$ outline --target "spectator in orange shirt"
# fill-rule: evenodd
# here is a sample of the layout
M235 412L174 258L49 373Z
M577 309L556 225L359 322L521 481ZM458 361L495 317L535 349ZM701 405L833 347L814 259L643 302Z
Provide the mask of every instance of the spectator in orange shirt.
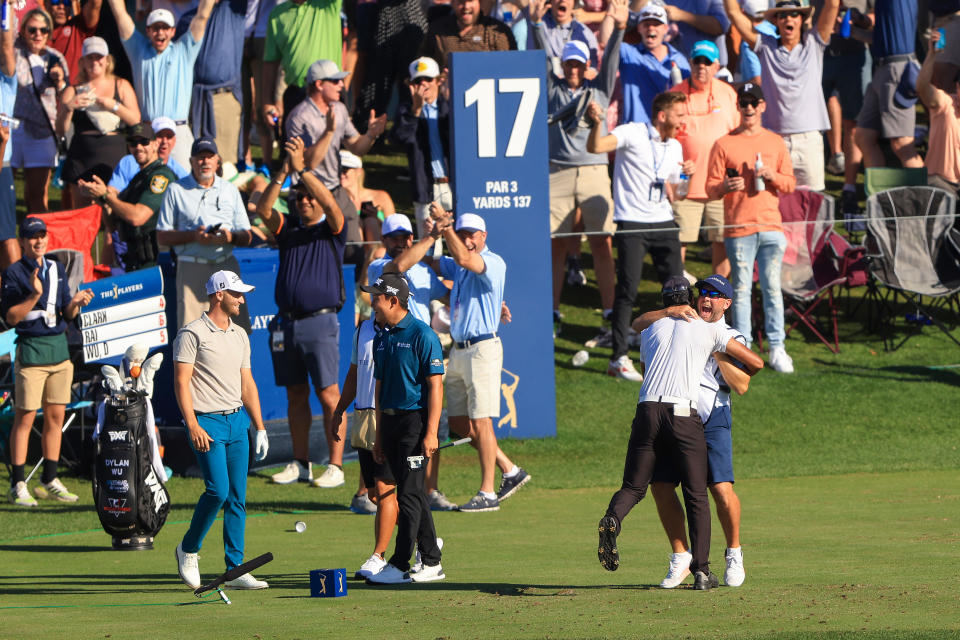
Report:
M719 50L712 41L702 40L694 44L691 53L691 76L669 90L684 93L687 97L685 126L676 136L683 150L683 158L694 162L696 168L689 180L689 188L685 198L673 200L674 219L680 228L681 259L685 262L687 244L697 242L701 223L705 219L708 226L719 227L724 223L723 201L708 199L705 187L708 160L711 149L716 140L735 129L740 123L736 92L728 84L714 77L719 69ZM712 266L714 272L726 277L730 275L730 266L725 253L723 229L710 228L708 234L712 249Z
M781 266L786 244L779 209L779 194L792 192L797 184L786 145L780 136L762 127L761 118L766 106L762 89L757 85L748 82L737 93L741 122L739 127L716 142L710 154L705 190L711 199L722 198L724 203L725 243L734 287L733 326L746 337L749 345L751 338L751 295L754 260L758 263L766 331L770 346L769 364L778 372L790 373L794 371L792 360L784 348L784 315L781 288Z

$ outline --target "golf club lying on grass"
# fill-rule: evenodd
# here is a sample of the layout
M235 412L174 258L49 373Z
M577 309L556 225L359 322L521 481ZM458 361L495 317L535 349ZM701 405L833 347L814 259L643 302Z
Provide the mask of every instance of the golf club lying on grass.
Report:
M204 592L215 589L223 601L227 604L231 604L231 602L221 588L221 585L232 580L236 579L245 574L252 571L273 560L273 556L271 552L267 552L226 572L208 584L202 585L194 590L195 597L200 598Z

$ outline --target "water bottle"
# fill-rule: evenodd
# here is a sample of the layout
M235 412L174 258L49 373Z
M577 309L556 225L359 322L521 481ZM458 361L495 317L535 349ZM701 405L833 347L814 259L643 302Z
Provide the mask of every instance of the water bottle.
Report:
M680 173L679 181L676 185L674 191L676 199L684 199L687 195L689 191L689 177L684 173Z
M671 87L678 85L682 82L682 76L681 71L675 62L671 63L670 76Z
M755 165L755 188L758 194L766 190L765 181L760 175L760 171L763 167L762 159L760 153L757 153L757 159Z
M842 38L846 39L850 38L851 32L851 10L847 9L844 14L841 24L840 34Z

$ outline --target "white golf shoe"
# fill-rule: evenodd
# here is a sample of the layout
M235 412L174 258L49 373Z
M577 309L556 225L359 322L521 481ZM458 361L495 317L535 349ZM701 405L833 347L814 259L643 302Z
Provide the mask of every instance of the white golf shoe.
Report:
M367 578L367 583L378 584L399 584L412 582L409 574L400 570L392 564L387 563L380 571Z
M418 547L415 547L415 561L410 570L411 574L419 572L423 567L421 555ZM437 543L438 549L442 550L443 546L443 539L438 536L436 539Z
M442 580L446 577L440 564L432 566L423 566L421 570L415 573L410 573L410 579L418 583Z
M305 468L299 461L293 460L281 471L271 476L272 481L277 484L290 484L298 481L309 482L313 481L312 464L308 464Z
M343 485L345 481L342 469L330 463L322 474L311 482L312 486L323 488L335 488Z
M374 553L362 564L360 568L355 574L355 578L360 579L366 579L382 570L388 563L378 554Z
M37 506L37 502L30 493L25 482L20 481L10 488L8 495L8 499L11 504L23 507L32 507Z
M226 588L238 590L255 590L268 588L269 584L265 581L255 579L250 573L246 573L233 580L225 582L223 586Z
M186 585L193 589L195 589L201 586L201 580L198 565L198 553L188 553L183 551L180 543L176 548L175 553L178 564L178 572L180 577Z
M671 554L668 572L659 586L664 589L671 589L679 586L690 573L690 564L692 560L692 554L689 551L685 552Z
M745 572L743 562L742 548L727 548L725 553L726 567L724 578L724 582L727 586L734 587L738 587L742 585L745 579Z

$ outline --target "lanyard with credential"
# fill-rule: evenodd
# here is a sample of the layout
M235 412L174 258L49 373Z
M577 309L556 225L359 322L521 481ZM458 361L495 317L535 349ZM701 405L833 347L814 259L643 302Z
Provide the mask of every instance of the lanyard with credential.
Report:
M657 160L652 130L648 126L648 139L650 143L654 177L650 184L648 198L654 202L659 202L663 199L664 191L664 180L659 177L659 170L666 156L667 150L665 145L659 161ZM656 197L653 196L656 191Z

